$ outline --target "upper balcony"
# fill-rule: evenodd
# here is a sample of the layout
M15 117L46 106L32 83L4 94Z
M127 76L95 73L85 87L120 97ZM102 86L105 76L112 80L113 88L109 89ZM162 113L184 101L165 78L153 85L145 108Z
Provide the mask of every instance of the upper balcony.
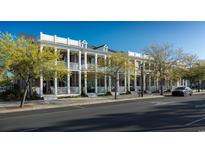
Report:
M81 47L81 41L75 40L69 39L71 38L67 38L57 37L55 34L54 36L52 35L43 34L41 31L40 36L40 41L45 41L55 43L67 45L69 45Z

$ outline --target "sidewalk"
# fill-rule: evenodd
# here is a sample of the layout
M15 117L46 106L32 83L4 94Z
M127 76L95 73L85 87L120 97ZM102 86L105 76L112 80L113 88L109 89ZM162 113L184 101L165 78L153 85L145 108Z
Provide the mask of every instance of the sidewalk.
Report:
M158 98L165 97L158 94L145 94L144 97L138 97L137 95L133 95L129 94L129 95L119 95L116 101L113 96L101 96L94 98L83 97L75 98L66 98L55 100L49 101L39 100L27 101L24 106L23 108L19 108L19 101L13 102L0 102L0 113L4 113L17 112L35 110L47 109L56 108L68 107L79 106L97 104L101 104L115 102L119 102L129 100L138 100L154 98ZM205 94L205 92L200 92L198 93L193 93L196 94ZM169 95L171 94L167 94L165 95Z

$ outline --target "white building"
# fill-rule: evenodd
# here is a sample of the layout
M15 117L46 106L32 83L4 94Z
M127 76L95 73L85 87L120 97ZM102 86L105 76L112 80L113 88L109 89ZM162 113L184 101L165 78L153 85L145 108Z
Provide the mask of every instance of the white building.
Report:
M54 80L46 81L41 75L40 82L36 80L35 88L38 94L42 96L48 95L63 96L72 96L81 95L83 91L83 93L87 95L96 95L103 94L113 91L113 85L112 78L108 76L104 76L104 78L98 79L96 75L94 79L89 79L89 75L92 75L87 72L89 67L94 67L96 72L99 69L97 63L99 58L105 58L109 52L117 52L110 49L106 44L98 47L88 46L88 42L85 40L74 40L69 38L65 38L59 37L55 35L54 36L40 33L40 46L41 50L46 46L50 47L54 49L54 51L58 51L62 52L63 56L62 60L66 63L67 68L71 70L71 75L67 75L63 81L56 78ZM151 92L158 90L158 81L154 81L149 74L149 60L147 56L139 53L128 51L127 54L129 55L130 59L135 65L135 71L130 73L130 71L119 74L120 76L117 89L119 93L124 93L127 91L137 91L140 87L140 70L139 66L142 61L144 62L145 73L143 79L144 77L144 90ZM164 88L166 89L169 85Z

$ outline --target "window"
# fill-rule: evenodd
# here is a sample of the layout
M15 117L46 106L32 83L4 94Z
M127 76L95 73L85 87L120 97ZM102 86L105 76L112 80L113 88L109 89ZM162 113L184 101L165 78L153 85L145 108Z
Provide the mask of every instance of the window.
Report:
M82 48L87 48L87 42L88 41L84 40L82 42Z
M106 44L104 47L104 52L108 52L108 46Z

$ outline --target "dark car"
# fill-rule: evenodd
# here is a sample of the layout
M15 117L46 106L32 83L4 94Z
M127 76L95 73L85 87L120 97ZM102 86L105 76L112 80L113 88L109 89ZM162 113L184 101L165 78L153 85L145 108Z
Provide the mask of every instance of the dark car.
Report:
M173 90L172 92L172 96L191 96L193 92L191 88L183 86L182 87L178 87Z

